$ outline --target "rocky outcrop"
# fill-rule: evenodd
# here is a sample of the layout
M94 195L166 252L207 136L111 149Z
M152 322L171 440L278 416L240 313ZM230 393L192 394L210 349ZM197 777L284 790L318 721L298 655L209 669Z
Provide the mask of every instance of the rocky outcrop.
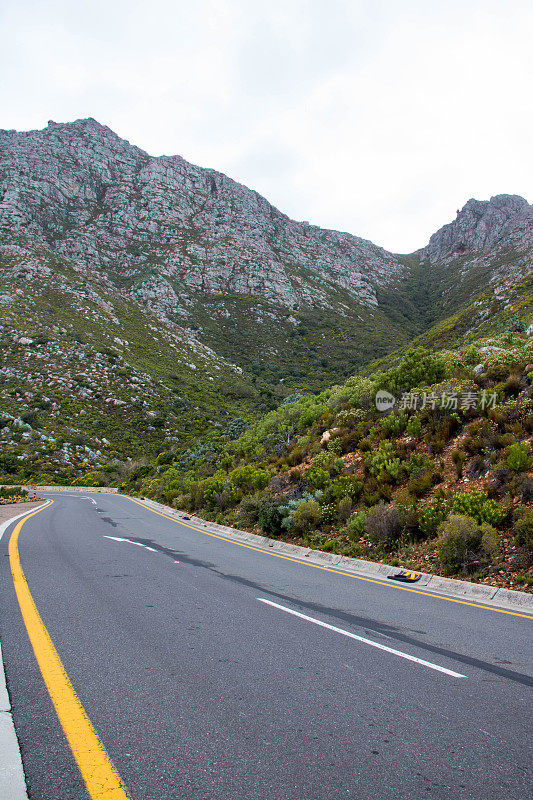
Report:
M37 243L106 276L109 281L128 286L131 293L169 313L177 310L186 314L191 296L232 293L262 297L290 307L314 304L332 307L338 302L334 294L339 287L360 304L376 305L376 289L400 277L406 269L394 255L363 239L344 233L323 229L289 219L257 193L215 171L194 166L179 156L151 157L91 118L65 124L50 123L43 131L0 131L0 230L5 241Z
M458 213L456 219L431 236L428 246L421 253L433 264L445 263L460 256L480 256L492 250L511 247L518 251L532 250L533 246L533 206L528 204L524 198L514 195L497 195L486 201L470 199Z

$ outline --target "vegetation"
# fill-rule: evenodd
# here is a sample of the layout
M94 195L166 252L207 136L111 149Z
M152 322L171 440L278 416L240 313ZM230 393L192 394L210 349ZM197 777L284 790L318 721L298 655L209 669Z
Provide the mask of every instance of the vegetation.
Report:
M6 307L0 332L2 375L0 482L25 485L31 482L118 486L122 491L149 496L216 521L334 552L522 588L533 578L532 372L533 342L522 330L531 317L533 290L530 275L509 286L501 300L488 291L472 302L472 289L453 286L462 265L454 262L444 278L455 309L447 319L436 318L434 289L413 261L411 278L396 290L406 303L383 296L380 309L359 308L360 315L275 308L265 302L224 295L224 330L214 301L190 311L216 354L135 304L90 283L81 291L79 273L60 259L53 267L63 288L26 282L25 293ZM380 389L397 397L393 410L380 413L373 400ZM15 255L2 263L5 271L18 269ZM339 290L338 303L348 300Z
M219 432L178 457L158 457L143 474L134 470L118 482L122 490L152 496L216 521L341 554L396 563L416 569L524 588L533 574L531 443L533 428L533 400L525 367L533 360L533 342L523 334L515 334L510 347L505 334L451 351L407 353L390 369L355 377L318 394L296 393L232 439ZM438 398L435 402L379 413L372 400L377 390L391 386ZM483 347L490 347L481 376L473 371ZM519 393L510 393L509 378L518 375ZM421 375L414 367L421 362L430 371ZM441 397L456 397L456 404L439 402Z

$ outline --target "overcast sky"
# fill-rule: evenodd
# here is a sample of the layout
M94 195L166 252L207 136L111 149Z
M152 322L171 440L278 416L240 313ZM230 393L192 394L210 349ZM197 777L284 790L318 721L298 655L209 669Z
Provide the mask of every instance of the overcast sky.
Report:
M64 121L91 116L153 155L177 153L196 164L217 169L259 191L290 217L362 236L396 252L409 252L425 244L431 233L455 217L455 211L471 197L486 199L497 193L520 194L532 202L533 3L529 0L311 0L149 0L2 0L0 7L1 52L0 127L24 130L44 127L49 119Z

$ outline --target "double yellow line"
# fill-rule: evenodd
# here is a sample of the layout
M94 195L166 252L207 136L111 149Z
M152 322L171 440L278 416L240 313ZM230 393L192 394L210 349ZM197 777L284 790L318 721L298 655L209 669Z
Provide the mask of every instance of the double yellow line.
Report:
M21 529L25 522L46 507L41 507L20 521L15 528L9 542L9 556L14 586L28 635L46 686L71 749L79 768L91 800L130 800L125 787L84 709L73 687L34 602L21 565L18 547L18 540Z

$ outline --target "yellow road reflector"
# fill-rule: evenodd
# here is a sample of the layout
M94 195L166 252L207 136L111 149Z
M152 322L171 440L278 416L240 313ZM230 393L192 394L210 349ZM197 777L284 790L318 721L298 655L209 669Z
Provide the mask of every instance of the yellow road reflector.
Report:
M414 582L418 581L422 577L421 573L414 572L412 571L403 570L393 575L388 575L388 579L394 580L398 580L404 582Z
M73 687L34 602L21 565L18 547L18 539L23 523L43 509L38 509L19 522L15 528L9 542L9 557L15 589L27 632L46 686L69 745L79 768L91 800L130 800L125 787L84 709Z

